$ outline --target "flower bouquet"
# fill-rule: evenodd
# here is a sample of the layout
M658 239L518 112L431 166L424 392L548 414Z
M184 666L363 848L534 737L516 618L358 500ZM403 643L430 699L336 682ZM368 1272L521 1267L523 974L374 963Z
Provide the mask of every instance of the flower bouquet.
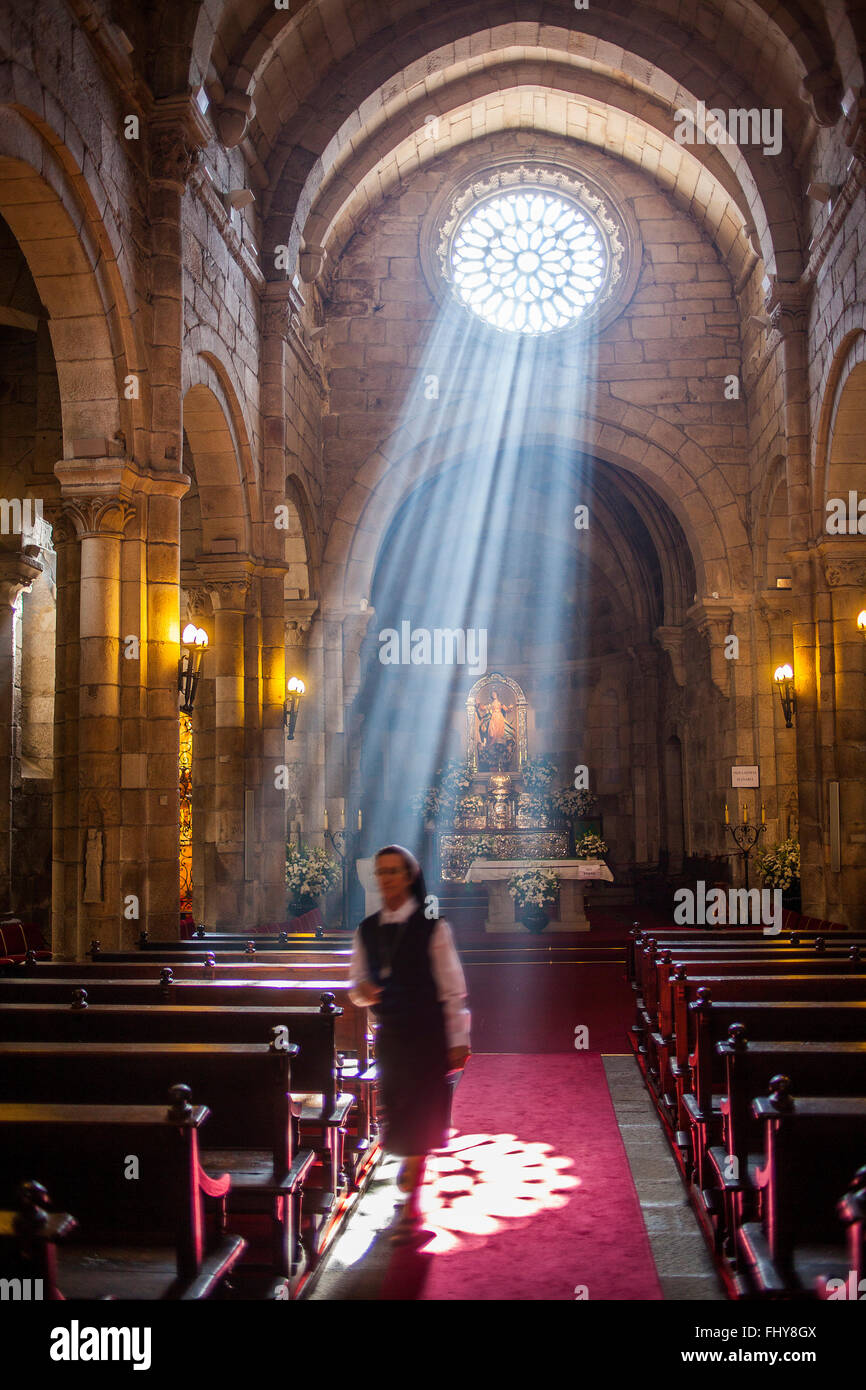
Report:
M608 852L608 845L600 836L588 832L575 845L575 853L577 858L585 859L592 858L600 858Z
M778 844L759 851L755 855L755 862L758 873L766 886L780 889L785 892L799 885L800 865L800 848L798 842L790 838Z
M508 892L515 901L516 906L522 909L520 919L529 931L540 933L547 924L548 915L545 909L546 904L555 902L559 888L559 878L555 872L541 868L521 870L511 876L508 881Z
M576 789L571 785L554 792L552 798L556 810L569 820L588 817L597 805L597 797L586 789Z
M313 908L321 896L341 881L341 866L320 847L310 848L304 845L287 844L285 878L288 891L290 915L299 916Z

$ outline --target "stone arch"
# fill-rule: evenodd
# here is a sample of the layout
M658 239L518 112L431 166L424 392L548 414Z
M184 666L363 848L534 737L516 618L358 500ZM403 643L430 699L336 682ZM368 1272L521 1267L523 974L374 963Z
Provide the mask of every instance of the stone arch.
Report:
M103 454L132 454L144 432L148 377L139 364L144 361L133 331L126 290L127 277L120 264L122 245L108 213L100 217L92 190L59 137L29 111L0 105L0 213L16 238L46 310L60 389L64 456L71 458L81 451L80 440L104 441ZM123 379L132 372L139 377L139 400L124 399ZM102 208L109 206L104 190L96 189Z
M309 599L318 593L320 564L313 510L308 493L301 479L295 474L288 474L286 481L286 501L289 507L289 528L285 540L284 558L291 566L286 576L285 589L287 598Z
M636 476L665 502L681 526L692 555L699 593L730 593L733 575L744 589L751 581L743 558L750 558L749 541L736 499L726 483L715 475L713 504L704 496L700 479L712 470L712 462L700 447L681 435L677 452L658 446L639 433L641 415L647 415L647 430L655 417L640 411L634 429L625 429L617 415L610 422L604 418L604 402L599 400L592 415L563 418L563 412L540 412L536 440L607 461ZM340 502L329 533L323 563L323 588L330 604L352 608L368 596L378 547L397 508L423 475L439 472L460 450L459 440L452 431L440 431L421 441L398 429L369 455ZM671 437L681 434L670 426Z
M251 551L250 522L236 439L224 404L211 384L197 383L190 386L183 397L183 428L192 456L200 508L202 552L209 553L231 550L229 542L234 541L234 553L245 554Z
M790 545L789 514L786 460L784 454L776 454L765 471L756 501L756 517L754 541L754 567L756 584L775 589L776 579L790 574L790 563L785 557L785 551Z
M242 385L232 365L225 360L223 340L208 326L199 326L185 336L183 349L182 388L184 397L192 385L205 385L219 401L232 435L251 520L254 524L262 522L261 499L261 476L253 449L254 431Z
M825 531L827 498L846 497L850 488L866 494L866 306L859 304L848 307L839 326L840 345L829 359L821 394L822 403L816 434L816 454L813 472L813 521L815 534L819 536ZM852 456L844 464L839 454L849 447Z

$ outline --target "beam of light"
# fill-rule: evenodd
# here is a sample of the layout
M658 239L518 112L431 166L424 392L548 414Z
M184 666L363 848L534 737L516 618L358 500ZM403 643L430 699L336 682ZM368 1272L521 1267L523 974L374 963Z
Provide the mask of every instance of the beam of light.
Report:
M357 708L362 714L362 795L365 853L396 839L423 854L424 818L411 804L412 794L431 783L445 760L466 758L466 697L483 672L477 665L435 663L435 629L477 634L474 655L486 656L486 672L502 671L519 681L534 707L555 714L568 678L562 661L586 656L590 532L576 530L575 506L590 503L590 468L573 439L575 418L584 413L594 354L593 333L579 321L567 331L536 336L502 332L474 323L468 310L449 298L437 313L406 397L396 433L414 481L380 543L371 598L375 612L362 652L362 679ZM386 631L399 635L400 665L382 663ZM558 442L548 437L550 417L560 422ZM564 781L571 781L571 768L561 768ZM529 756L543 752L535 739ZM423 633L430 635L429 652L425 652Z

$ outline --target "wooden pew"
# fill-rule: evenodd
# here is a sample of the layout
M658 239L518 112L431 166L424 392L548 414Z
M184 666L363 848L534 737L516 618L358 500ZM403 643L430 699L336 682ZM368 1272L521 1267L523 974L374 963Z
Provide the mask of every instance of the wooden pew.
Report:
M726 1040L715 1047L726 1068L725 1090L721 1100L723 1135L721 1144L711 1144L708 1151L709 1178L722 1200L718 1204L718 1244L725 1242L729 1256L735 1255L737 1229L743 1221L756 1219L754 1176L760 1166L763 1131L751 1108L755 1097L768 1094L777 1075L797 1076L798 1089L812 1096L866 1096L866 1042L805 1041L793 1043L785 1042L749 1041L741 1024L731 1026Z
M866 1098L794 1097L787 1077L769 1095L755 1098L752 1111L764 1130L763 1163L756 1177L761 1220L742 1224L738 1232L738 1253L753 1297L815 1297L817 1281L848 1277L849 1265L844 1237L836 1206L866 1151Z
M131 1007L152 1004L198 1005L235 1008L273 1006L279 1009L311 1006L319 1003L326 995L340 1007L336 1020L337 1058L342 1080L355 1094L358 1105L358 1135L352 1157L357 1162L362 1161L373 1132L372 1087L361 1080L370 1065L367 1011L351 1003L345 980L278 981L270 979L175 980L172 967L163 967L160 979L101 979L78 981L74 978L48 979L34 971L13 980L0 978L0 1007L15 1003L72 1004L85 998L88 1005L125 1004Z
M838 1203L837 1212L847 1231L848 1270L846 1284L840 1289L838 1278L833 1287L827 1275L821 1275L816 1279L815 1290L818 1297L827 1300L838 1300L842 1298L859 1301L866 1298L866 1164L855 1173L846 1193Z
M68 1008L47 1004L7 1004L0 1007L0 1041L156 1042L259 1042L279 1028L286 1043L298 1042L300 1050L292 1073L296 1094L306 1094L301 1113L301 1129L307 1139L314 1142L326 1174L326 1188L336 1199L343 1180L344 1137L347 1118L355 1103L354 1096L339 1089L337 1078L336 1026L341 1013L330 994L324 994L319 1008L281 1005L233 1008L198 1005L92 1005L80 1000Z
M159 980L162 968L170 968L175 980L259 980L283 982L335 978L344 983L350 971L350 953L335 952L318 961L310 961L301 953L280 965L256 959L239 963L227 963L217 958L166 963L158 959L116 963L56 961L35 962L10 972L6 977L15 980L26 978L42 980L74 979L83 983L99 980L128 979Z
M656 1035L660 1064L668 1067L662 1083L676 1085L675 1077L687 1077L689 1058L696 1041L695 1013L691 1007L707 991L715 1001L849 1002L866 1001L866 976L798 974L719 976L701 973L672 981L673 1038L670 1047ZM709 1102L712 1092L705 1089L709 1083L717 1090L722 1090L723 1068L714 1064L711 1071L704 1071L691 1077L692 1085L684 1087L694 1091L698 1098L698 1106L702 1111ZM684 1090L680 1086L675 1103L682 1107Z
M0 1278L16 1281L13 1298L20 1294L21 1300L62 1301L64 1297L57 1284L56 1244L76 1230L78 1224L69 1213L49 1211L50 1199L45 1188L37 1182L26 1181L19 1184L17 1210L0 1210Z
M742 999L713 999L708 988L703 986L698 989L698 999L689 1005L690 1024L694 1026L694 1048L682 1070L674 1062L678 1091L680 1126L687 1133L682 1142L691 1155L688 1167L698 1188L703 1190L707 1187L705 1176L706 1150L711 1137L714 1118L719 1126L721 1111L713 1106L714 1092L721 1092L724 1084L724 1063L715 1045L727 1039L730 1027L738 1022L744 1026L746 1037L759 1041L866 1041L866 1002L854 1001L832 1002Z
M236 1265L246 1244L240 1237L220 1231L211 1251L205 1245L204 1195L220 1199L228 1195L230 1178L210 1178L199 1162L198 1131L210 1114L206 1106L191 1104L187 1087L173 1087L170 1108L137 1104L124 1106L0 1104L0 1205L7 1208L23 1180L39 1180L60 1207L72 1210L78 1225L76 1236L57 1255L58 1286L66 1298L198 1299L213 1296ZM129 1177L132 1159L137 1165L136 1177Z
M298 1046L276 1049L272 1043L218 1044L128 1043L124 1044L19 1042L0 1044L0 1102L27 1101L46 1103L106 1104L129 1103L156 1104L177 1082L187 1085L206 1102L211 1114L202 1161L208 1169L229 1173L231 1180L230 1209L236 1212L266 1212L273 1222L273 1255L270 1267L277 1276L290 1278L298 1268L303 1184L315 1159L314 1151L299 1147L300 1103L292 1101L291 1070Z

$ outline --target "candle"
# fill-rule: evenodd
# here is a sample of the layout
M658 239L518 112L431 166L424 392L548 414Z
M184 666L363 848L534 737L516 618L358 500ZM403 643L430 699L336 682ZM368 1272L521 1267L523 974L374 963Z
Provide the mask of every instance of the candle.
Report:
M746 825L748 824L748 809L746 804L743 804L743 824Z
M327 806L324 809L324 828L326 832L329 827L328 813Z
M341 805L341 827L344 828L345 826L345 810L344 805Z
M357 825L358 831L362 831L362 813L359 807L357 821Z
M725 802L724 808L725 824L727 825L730 823L729 810L727 802Z
M765 807L762 802L761 809L761 822L762 826L766 824L765 811Z

